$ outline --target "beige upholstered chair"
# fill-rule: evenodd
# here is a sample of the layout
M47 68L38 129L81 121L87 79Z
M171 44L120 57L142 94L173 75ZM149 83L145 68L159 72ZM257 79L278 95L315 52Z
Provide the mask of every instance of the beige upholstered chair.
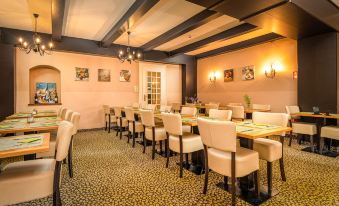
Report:
M283 181L286 181L285 170L284 172L283 151L283 144L285 133L280 134L280 141L273 140L266 138L259 138L254 140L253 149L259 153L259 158L267 161L267 171L268 193L270 197L272 194L272 162L279 159L281 177ZM254 112L252 117L253 123L260 124L267 124L285 127L289 126L288 125L288 115L283 113L278 113L258 112Z
M108 131L109 134L112 126L112 125L117 124L117 119L115 115L111 113L111 110L109 105L103 105L103 107L105 118L105 130L109 130Z
M117 119L117 123L118 127L117 134L116 134L117 136L119 132L120 134L120 139L122 139L122 133L124 129L128 127L128 122L126 118L122 116L122 111L121 107L114 107L114 113Z
M214 109L210 109L209 113L209 117L214 119L226 121L231 121L232 117L232 111L230 110L222 110Z
M144 146L143 153L145 153L147 139L148 140L152 141L152 159L156 158L155 157L156 150L155 148L156 142L166 140L166 132L164 127L162 126L156 126L154 118L154 112L152 111L148 111L144 110L146 111L141 111L141 121L144 127L144 132L145 130L144 137Z
M194 107L182 107L181 112L182 116L183 115L195 116L197 113L197 109Z
M144 130L143 126L141 122L136 120L135 118L133 109L129 107L125 107L125 111L126 117L128 124L128 130L129 134L132 134L132 140L133 138L132 147L135 147L135 141L136 133L139 133L140 137ZM127 141L129 144L130 136L131 135L128 135L128 141Z
M245 117L244 107L242 106L227 106L227 109L232 111L232 120L238 120L243 121Z
M271 105L259 104L252 104L252 109L263 110L270 110L271 109Z
M146 109L148 110L155 111L156 110L156 106L158 105L154 104L147 104Z
M180 154L180 178L182 178L183 174L183 154L185 153L186 154L201 150L203 149L203 147L201 139L199 135L191 133L183 132L181 115L179 114L167 113L163 113L161 114L167 136L166 143L167 158L166 167L168 167L169 161L169 149Z
M139 108L140 106L140 104L136 102L132 104L132 107L135 108Z
M172 103L172 109L174 113L176 112L180 112L181 108L181 103Z
M73 161L72 157L73 149L73 139L75 134L76 136L79 127L80 117L80 113L76 112L73 112L70 122L73 124L73 127L71 141L69 148L68 155L68 167L69 175L72 179L73 175Z
M218 109L219 108L219 104L211 103L207 104L205 106L205 114L209 114L210 109Z
M63 120L65 120L66 112L67 112L67 108L62 108L60 118Z
M309 135L310 137L310 139L312 151L314 151L314 137L317 133L317 127L315 123L302 122L298 121L300 120L300 117L292 117L291 114L300 112L299 106L286 106L286 111L289 116L291 127L292 125L292 132L298 135ZM290 137L289 146L291 146L292 138L292 134ZM301 138L298 138L300 143Z
M66 111L65 118L64 120L69 121L70 121L73 113L73 111L69 109L69 110Z
M323 152L324 144L324 138L328 138L332 140L332 139L337 140L339 140L339 127L337 126L325 126L321 128L320 143L320 154L324 153ZM337 153L338 151L338 144L337 146ZM331 143L330 146L331 148Z
M57 117L61 118L61 114L62 114L63 107L59 107L58 111L57 112Z
M235 183L237 177L244 177L254 172L256 194L259 195L258 184L259 157L258 152L237 146L236 126L235 123L228 121L216 121L200 118L198 118L198 124L199 130L204 147L205 159L205 177L203 193L206 194L207 190L209 170L210 169L226 177L225 183L227 184L227 177L231 177L232 187L232 205L236 205L236 190Z
M243 106L243 104L241 103L228 103L227 106Z
M4 167L0 174L0 205L8 205L20 203L46 197L53 194L53 205L61 205L60 191L59 187L60 183L60 177L62 162L67 156L68 150L70 144L73 128L73 124L64 120L60 125L57 133L58 139L56 143L56 157L51 159L40 159L10 163Z
M162 105L160 107L160 112L171 112L172 106Z

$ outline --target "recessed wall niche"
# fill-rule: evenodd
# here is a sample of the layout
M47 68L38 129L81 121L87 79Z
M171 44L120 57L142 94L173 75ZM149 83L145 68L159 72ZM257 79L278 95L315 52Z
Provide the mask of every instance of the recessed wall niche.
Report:
M61 78L60 71L56 68L51 66L45 65L40 65L34 67L29 70L29 94L30 99L29 101L30 105L52 105L61 104ZM57 95L57 103L52 102L48 101L44 103L38 103L36 102L37 92L39 86L41 91L48 89L49 91L46 92L47 96L46 98L42 97L38 99L49 99L51 98L47 95L54 95L54 91L50 92L54 89L55 86L55 90Z

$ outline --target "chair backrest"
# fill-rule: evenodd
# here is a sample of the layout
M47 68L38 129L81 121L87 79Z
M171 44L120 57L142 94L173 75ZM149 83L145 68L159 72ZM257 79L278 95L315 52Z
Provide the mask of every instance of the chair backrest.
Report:
M75 135L77 133L79 126L80 117L80 113L76 112L73 112L71 119L71 121L70 121L73 125L73 130L72 135Z
M162 120L165 128L166 132L173 135L182 135L182 124L181 115L177 113L161 113Z
M207 104L215 104L219 106L221 104L218 102L210 102Z
M156 104L148 104L146 108L146 109L154 111L156 110Z
M103 109L105 114L110 114L110 106L108 105L103 105Z
M65 119L63 120L71 121L71 119L73 112L72 110L67 110L67 111L65 115Z
M259 109L270 110L271 108L271 106L270 105L260 104L253 104L252 107L252 109Z
M227 106L243 106L243 104L241 103L228 103Z
M283 127L287 127L288 125L288 115L284 113L279 113L261 112L253 112L252 117L252 119L253 123L260 124L267 124L279 126ZM285 133L282 133L282 136L285 136Z
M133 108L129 107L125 107L126 120L127 119L129 121L135 121Z
M117 117L122 117L122 108L120 107L115 107L113 108L114 110L114 115Z
M288 115L295 113L299 113L300 111L300 110L299 106L286 106L286 110L287 114L290 114Z
M234 122L226 121L219 121L211 120L200 118L198 118L198 125L199 131L203 144L209 147L228 152L236 152L236 125Z
M135 108L139 108L140 106L140 104L136 102L132 104L132 107Z
M142 124L146 126L147 127L153 127L155 126L154 113L153 111L146 110L142 110L141 113L141 120Z
M210 109L218 109L219 108L219 104L211 103L207 104L205 106L206 110L205 108L206 114L209 114Z
M171 112L172 106L162 105L160 107L160 112Z
M190 115L195 116L197 113L197 108L193 107L182 107L181 110L181 114L186 115Z
M61 119L61 115L63 107L59 107L58 111L57 112L57 117L60 117Z
M180 111L181 107L181 103L172 103L172 109L175 111Z
M222 110L214 109L210 109L209 113L209 117L219 120L227 121L231 121L232 117L232 111L230 110Z
M243 106L227 106L228 109L232 111L232 119L244 119L245 115L244 108Z
M67 109L68 108L62 108L60 118L64 120L66 115Z
M73 128L73 124L70 122L66 121L62 121L59 125L57 133L56 144L56 160L59 161L60 161L64 160L67 156L71 139Z

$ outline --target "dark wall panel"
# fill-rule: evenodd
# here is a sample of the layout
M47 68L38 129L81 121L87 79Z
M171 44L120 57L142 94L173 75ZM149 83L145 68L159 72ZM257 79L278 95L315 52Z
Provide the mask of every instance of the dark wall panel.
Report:
M328 111L333 112L337 112L337 32L332 32L303 39L298 41L298 103L304 111L311 111L313 106L319 106L321 111L326 112Z
M0 43L0 121L4 119L5 117L10 115L14 113L14 94L15 96L14 89L14 74L15 76L14 69L14 49L13 45L3 44Z

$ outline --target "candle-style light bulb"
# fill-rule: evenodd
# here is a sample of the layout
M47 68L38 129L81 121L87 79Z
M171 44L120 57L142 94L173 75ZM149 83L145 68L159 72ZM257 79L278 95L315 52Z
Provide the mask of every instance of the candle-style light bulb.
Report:
M45 45L42 45L41 48L43 50L45 50Z
M49 48L53 48L53 46L54 46L52 42L49 42Z
M23 44L24 47L27 47L28 45L27 41L26 43L25 41Z
M20 44L21 43L23 42L23 38L20 37L19 40Z
M38 45L41 41L41 39L40 38L36 38L35 40Z

